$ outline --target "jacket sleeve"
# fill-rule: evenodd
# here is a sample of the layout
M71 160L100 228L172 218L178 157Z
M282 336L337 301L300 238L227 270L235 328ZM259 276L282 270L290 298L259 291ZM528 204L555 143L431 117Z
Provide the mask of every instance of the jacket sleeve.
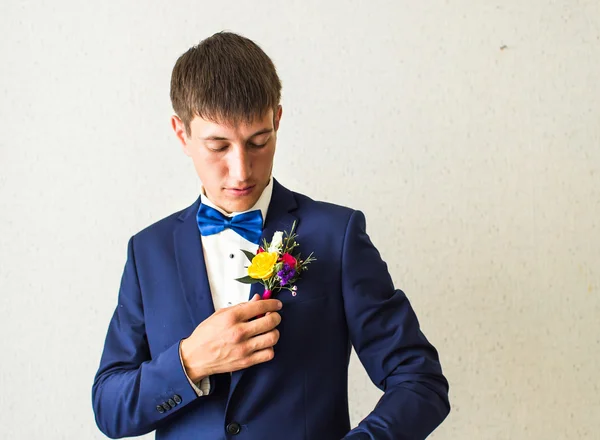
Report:
M117 306L110 322L98 371L95 377L92 389L92 401L97 425L104 434L111 438L118 438L141 435L153 431L162 422L198 397L188 382L179 357L179 341L155 357L151 357L146 335L143 305L136 267L134 252L134 238L129 239L127 260L121 282Z
M405 294L400 290L395 289L386 265L367 235L364 215L359 211L354 211L347 225L342 255L342 285L345 310L351 341L370 378L384 393L374 410L354 429L346 435L345 439L404 440L424 439L444 420L450 410L448 395L448 383L442 373L437 352L421 332L417 318Z

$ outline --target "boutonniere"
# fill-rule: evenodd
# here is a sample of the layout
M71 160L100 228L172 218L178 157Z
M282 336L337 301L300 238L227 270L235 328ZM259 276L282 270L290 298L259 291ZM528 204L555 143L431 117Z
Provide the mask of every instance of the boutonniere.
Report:
M280 291L285 289L290 291L294 297L297 293L297 288L295 284L300 278L301 274L308 269L307 265L316 260L311 253L306 259L302 259L300 253L294 255L294 249L299 245L296 240L297 235L294 231L296 223L295 221L290 232L275 232L270 243L263 239L263 245L259 247L256 254L242 250L251 263L247 270L247 275L235 280L247 284L262 283L265 289L261 299L268 299Z

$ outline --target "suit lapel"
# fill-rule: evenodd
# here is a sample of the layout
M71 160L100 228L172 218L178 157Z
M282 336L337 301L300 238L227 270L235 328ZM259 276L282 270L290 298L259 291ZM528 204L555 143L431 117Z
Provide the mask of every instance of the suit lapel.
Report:
M294 222L296 222L296 229L298 226L298 218L290 213L298 207L294 196L292 192L280 184L274 178L273 187L273 191L262 233L260 242L262 247L263 240L270 242L275 231L290 231ZM245 370L240 370L232 373L230 388L229 399L230 400ZM251 284L249 300L257 293L261 295L265 288L259 283Z
M174 240L175 256L181 285L192 322L195 327L215 312L208 279L200 235L197 224L196 215L200 202L200 197L195 203L183 212L178 218L180 223L174 232Z

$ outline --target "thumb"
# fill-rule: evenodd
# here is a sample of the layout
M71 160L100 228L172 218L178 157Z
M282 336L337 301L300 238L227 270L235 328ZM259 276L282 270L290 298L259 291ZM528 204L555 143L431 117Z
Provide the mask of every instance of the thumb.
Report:
M250 302L254 302L255 301L260 300L260 298L261 298L259 294L253 294L255 295L251 298Z

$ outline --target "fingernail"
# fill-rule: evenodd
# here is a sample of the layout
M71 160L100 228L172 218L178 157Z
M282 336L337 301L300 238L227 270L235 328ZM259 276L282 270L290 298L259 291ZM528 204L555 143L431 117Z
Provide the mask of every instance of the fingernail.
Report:
M282 303L281 301L278 301L278 309L281 309L283 304Z

